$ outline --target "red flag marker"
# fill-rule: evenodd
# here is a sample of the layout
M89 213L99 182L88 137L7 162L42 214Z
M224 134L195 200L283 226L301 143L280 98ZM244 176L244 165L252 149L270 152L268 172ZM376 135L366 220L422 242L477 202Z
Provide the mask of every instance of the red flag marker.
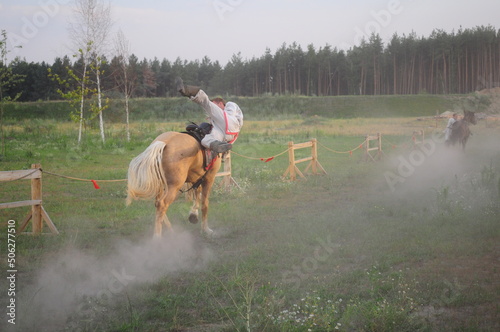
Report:
M95 180L91 180L93 184L95 189L100 189L100 188L96 181Z

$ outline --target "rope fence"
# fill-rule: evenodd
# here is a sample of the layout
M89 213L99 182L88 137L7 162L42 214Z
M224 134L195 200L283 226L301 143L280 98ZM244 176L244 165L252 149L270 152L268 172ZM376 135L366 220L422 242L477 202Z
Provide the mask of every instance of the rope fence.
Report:
M230 153L244 159L262 161L266 163L272 161L281 156L288 153L289 164L282 178L285 178L288 174L292 181L296 180L297 174L301 177L306 178L298 168L297 164L308 161L310 161L304 172L311 168L313 174L318 174L318 171L324 174L328 174L318 161L317 145L327 151L337 154L349 154L351 157L356 150L364 150L365 161L368 155L374 161L383 153L382 148L382 136L379 132L377 135L366 135L364 141L352 148L344 151L340 151L327 146L320 142L315 138L305 143L297 143L289 142L287 149L272 156L266 157L262 157L248 156L232 151L225 156L224 161L224 168L216 175L223 178L222 183L227 189L231 185L235 185L239 187L232 177L231 162ZM33 234L41 233L44 220L54 234L58 234L58 231L42 205L41 190L41 181L42 173L53 176L70 180L86 182L91 182L95 189L100 189L99 183L127 182L127 179L92 179L76 177L43 170L40 164L33 164L32 169L11 171L0 171L0 182L10 182L20 180L31 180L32 184L32 200L15 202L0 203L0 209L27 206L32 206L32 209L22 224L19 231L23 231L31 219L33 222ZM409 144L404 143L399 145L390 142L385 136L383 140L389 144L394 148L398 146L414 148L424 142L424 130L414 131ZM302 148L311 148L311 156L296 160L294 151ZM377 147L370 147L370 141L377 141ZM370 151L376 151L377 156L369 155Z
M87 179L75 177L68 176L55 173L43 170L42 171L42 172L50 175L62 178L78 181L88 182L92 182L94 186L95 189L100 189L100 187L97 182L97 181L102 182L123 182L127 181L127 179L123 179L105 180L101 180Z
M99 183L127 182L127 179L94 179L75 177L48 171L46 170L40 169L40 171L48 175L76 181L91 182L95 189L100 189ZM327 146L314 138L315 143L323 149L332 153L339 154L349 154L351 157L355 151L365 148L366 151L369 138L375 137L375 135L366 135L364 140L351 149L340 151ZM231 153L241 158L250 160L261 161L268 163L279 157L288 153L288 155L293 148L293 144L286 149L272 156L260 157L249 156L233 151ZM13 172L17 172L18 177L14 178L11 176L8 181L15 181L30 177L33 173L39 170L26 170L20 174L19 171L10 171ZM414 146L415 143L420 143L423 139L423 129L422 131L414 132L409 145ZM391 143L384 135L383 140L389 144L392 148L401 147L406 147L407 143L399 144ZM218 174L218 176L228 176L228 168L230 171L230 164L226 169ZM415 138L417 134L420 135L421 139ZM226 162L230 163L230 158L227 158ZM307 142L303 144L309 144Z
M91 182L94 186L95 189L100 189L99 183L126 182L128 179L94 179L75 177L56 173L41 169L40 170L41 172L50 175L71 180L86 182ZM376 135L366 135L364 140L351 149L340 151L327 146L314 138L316 144L327 151L337 154L349 154L351 157L355 151L365 148L365 150L368 142L369 142L368 138L372 138ZM290 153L290 150L293 149L293 145L282 151L272 156L262 157L256 157L244 155L235 151L231 151L230 153L244 159L267 162L269 162L285 154ZM412 146L416 143L417 145L423 141L424 134L423 129L419 131L415 131L408 145L406 143L400 144L396 144L388 140L386 136L383 136L383 141L387 142L392 148ZM20 175L16 178L9 177L9 181L15 181L29 177L38 170L27 170L22 173L16 173ZM225 176L228 171L226 170L217 176ZM14 172L20 172L18 171L11 171ZM380 134L376 134L382 136Z
M251 160L258 160L262 161L267 162L274 160L275 158L280 156L288 152L289 152L289 148L284 151L273 156L269 157L251 157L236 153L237 152L232 151L232 153L240 157Z

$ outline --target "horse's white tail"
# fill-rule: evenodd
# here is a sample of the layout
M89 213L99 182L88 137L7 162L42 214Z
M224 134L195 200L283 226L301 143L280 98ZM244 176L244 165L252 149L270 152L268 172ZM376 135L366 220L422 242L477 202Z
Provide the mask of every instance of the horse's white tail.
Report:
M128 183L126 204L128 205L135 199L153 199L159 196L160 198L167 194L168 186L163 170L162 163L162 156L166 143L161 141L155 141L143 152L132 160L130 163L128 171Z

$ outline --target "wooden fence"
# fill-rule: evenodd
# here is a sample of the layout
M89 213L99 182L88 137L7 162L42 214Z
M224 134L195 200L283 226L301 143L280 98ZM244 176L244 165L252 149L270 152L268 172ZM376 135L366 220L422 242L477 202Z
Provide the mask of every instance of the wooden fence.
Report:
M31 170L0 171L0 182L20 180L31 180L31 200L19 201L14 202L0 203L0 209L13 208L28 206L31 206L31 210L20 225L17 233L22 233L32 219L32 232L29 234L38 234L42 233L43 225L44 220L53 234L60 234L42 205L42 172L40 164L32 164Z
M287 169L283 175L284 179L288 175L290 176L290 180L295 181L297 178L297 173L300 177L305 178L303 174L296 165L303 162L311 161L306 168L304 172L307 172L311 167L312 174L318 174L318 170L325 174L328 174L321 165L318 160L317 147L317 139L313 139L309 142L294 144L291 140L288 144L289 160L289 165ZM304 159L295 160L295 150L305 148L311 148L311 156L303 158Z
M216 175L216 177L223 177L221 182L221 186L223 186L226 190L230 190L230 189L232 185L236 186L240 188L232 176L231 156L231 152L229 151L228 151L222 160L223 170L219 170L219 171Z
M377 135L366 135L365 138L365 148L364 150L365 160L371 160L375 161L381 159L383 155L382 146L382 137L380 133L375 134ZM374 146L369 142L372 142L373 140L376 144L376 146Z
M424 130L416 130L418 131L413 131L412 142L413 140L413 148L417 148L419 145L423 144L424 140Z

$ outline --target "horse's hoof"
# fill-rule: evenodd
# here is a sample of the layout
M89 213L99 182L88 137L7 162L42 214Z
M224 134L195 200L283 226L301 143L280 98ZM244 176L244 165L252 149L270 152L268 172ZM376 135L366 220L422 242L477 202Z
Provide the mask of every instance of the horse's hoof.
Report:
M190 214L188 218L189 222L193 224L196 224L198 221L198 216L195 214Z
M212 237L214 235L214 231L211 229L207 227L207 228L203 230L204 235L208 237Z

